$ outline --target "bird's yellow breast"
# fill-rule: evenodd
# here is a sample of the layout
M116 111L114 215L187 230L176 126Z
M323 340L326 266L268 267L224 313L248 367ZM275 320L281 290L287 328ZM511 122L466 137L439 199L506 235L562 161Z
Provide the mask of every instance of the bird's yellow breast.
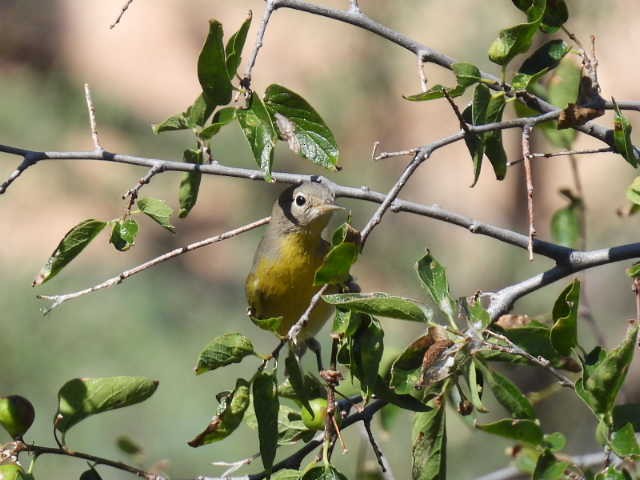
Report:
M322 264L324 253L321 239L320 243L310 235L302 233L289 233L277 239L274 245L269 246L269 252L257 258L246 282L246 295L254 315L258 318L284 317L279 334L285 335L290 327L297 321L307 308L312 297L319 288L313 285L316 270ZM312 315L307 336L313 336L326 320L330 310L327 305L318 306Z

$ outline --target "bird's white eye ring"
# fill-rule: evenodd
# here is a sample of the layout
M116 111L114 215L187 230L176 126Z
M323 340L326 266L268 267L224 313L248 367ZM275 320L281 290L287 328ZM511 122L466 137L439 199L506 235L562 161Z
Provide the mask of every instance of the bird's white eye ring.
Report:
M303 194L298 194L295 199L295 203L299 206L301 206L305 204L306 203L306 199Z

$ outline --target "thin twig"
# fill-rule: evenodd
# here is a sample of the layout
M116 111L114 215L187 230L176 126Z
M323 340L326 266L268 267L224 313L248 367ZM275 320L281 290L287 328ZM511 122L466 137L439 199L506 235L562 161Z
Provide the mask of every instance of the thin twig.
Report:
M384 460L384 456L379 446L376 441L371 428L371 422L368 418L362 422L367 435L368 439L374 453L379 466L382 472L385 473L387 470Z
M400 151L390 152L382 152L372 158L375 161L383 160L388 158L404 156L411 155L415 155L419 151L419 147Z
M571 156L589 154L606 153L613 152L613 149L610 147L600 147L602 148L597 148L581 150L573 150L556 152L542 153L531 153L529 158L548 158L560 156ZM507 166L509 167L523 162L525 158L519 158L519 159L507 162Z
M417 59L417 63L418 75L420 83L420 87L422 92L427 92L427 80L424 68L424 52L421 51L416 54Z
M568 388L575 389L574 382L554 368L548 360L542 356L536 357L530 354L518 346L505 336L488 329L484 331L489 335L507 344L507 348L490 342L485 342L484 345L491 349L524 357L530 361L540 366L552 374L559 382L563 386Z
M235 462L231 462L217 461L210 463L214 466L229 467L219 476L222 478L228 478L230 475L246 465L250 465L254 460L260 457L260 452L253 455Z
M361 12L359 7L358 0L350 0L350 6L349 11L352 13L359 13Z
M118 285L129 278L141 272L157 265L170 259L208 245L228 239L266 224L271 220L269 216L259 220L232 230L223 233L173 250L123 272L101 283L86 289L66 294L54 295L39 295L37 298L53 302L49 307L42 311L45 315L66 301L74 299L93 292Z
M123 200L129 197L129 201L127 211L130 211L138 196L140 189L145 185L149 184L152 178L156 175L164 171L164 168L162 164L157 164L150 168L148 172L144 176L138 180L137 184L122 195Z
M533 241L536 234L534 223L534 207L533 203L534 189L530 159L531 161L530 137L533 126L529 124L524 124L522 131L522 148L524 163L526 180L528 212L529 230L529 243L528 247L529 257L529 261L533 261Z
M133 0L127 0L127 1L121 9L121 10L115 21L110 25L110 29L112 29L119 24L125 13L133 2Z
M97 130L96 113L95 107L92 100L90 89L88 83L84 84L85 97L88 110L91 132L92 137L95 149L97 152L101 152L104 150L100 144Z
M295 344L297 342L297 338L300 333L306 326L310 320L310 316L312 312L316 306L320 301L322 296L327 289L329 285L326 284L320 288L312 298L309 305L297 322L293 325L292 325L287 334L287 339Z
M266 0L265 10L259 28L254 48L252 52L247 70L244 77L241 82L242 87L249 89L251 85L251 78L252 72L257 60L258 54L263 45L264 38L269 21L274 10L274 0Z
M451 97L449 93L446 89L443 89L444 96L450 105L455 115L459 122L460 127L463 129L466 134L470 134L469 126L463 117L458 107Z
M0 195L5 193L8 188L25 170L34 165L37 161L32 160L29 155L25 155L23 160L18 166L0 186Z

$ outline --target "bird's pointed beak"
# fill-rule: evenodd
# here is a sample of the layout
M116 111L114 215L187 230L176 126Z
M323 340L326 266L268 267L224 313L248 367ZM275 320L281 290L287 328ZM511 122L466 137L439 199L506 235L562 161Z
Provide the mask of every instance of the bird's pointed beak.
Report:
M334 212L341 210L345 210L344 208L338 205L332 204L324 204L314 208L315 218L322 217L322 216L329 215Z

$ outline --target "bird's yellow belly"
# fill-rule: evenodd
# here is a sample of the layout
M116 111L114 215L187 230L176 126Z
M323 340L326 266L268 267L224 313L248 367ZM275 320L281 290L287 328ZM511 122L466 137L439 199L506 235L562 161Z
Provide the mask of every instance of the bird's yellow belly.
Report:
M259 261L247 279L246 286L247 299L255 317L262 318L283 317L283 322L278 333L284 336L292 325L297 321L307 308L313 295L321 288L313 285L315 272L322 262L323 255L306 242L304 238L295 238L297 235L288 235L280 244L277 255L264 258ZM322 301L312 312L308 326L302 333L303 338L312 337L324 324L333 309Z

